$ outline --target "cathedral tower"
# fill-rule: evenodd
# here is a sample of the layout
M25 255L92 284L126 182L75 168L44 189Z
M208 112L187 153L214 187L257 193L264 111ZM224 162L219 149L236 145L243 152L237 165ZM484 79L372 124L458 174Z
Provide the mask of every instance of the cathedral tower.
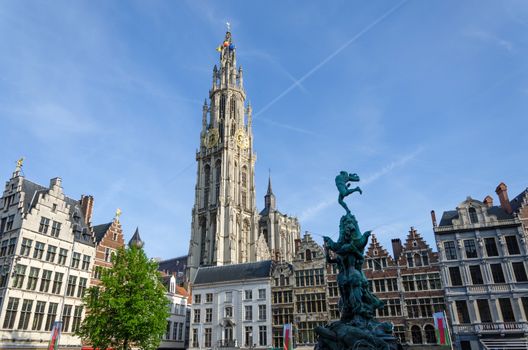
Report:
M222 44L217 49L220 53L220 67L214 66L212 74L212 86L203 107L202 128L200 135L200 147L196 154L197 164L197 180L195 190L195 202L192 212L192 222L188 261L188 279L193 281L198 266L231 264L257 261L257 248L258 216L256 208L254 174L256 155L253 151L251 108L246 102L246 94L244 90L242 68L236 65L236 50L229 30Z

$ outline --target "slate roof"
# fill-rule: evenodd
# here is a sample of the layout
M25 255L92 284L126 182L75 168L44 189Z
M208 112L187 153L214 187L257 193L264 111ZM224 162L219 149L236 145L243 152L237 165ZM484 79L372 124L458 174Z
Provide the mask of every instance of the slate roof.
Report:
M103 224L93 226L93 230L95 238L96 243L99 243L103 238L108 230L112 224L112 222Z
M197 272L194 282L194 285L218 283L220 282L243 281L270 277L272 272L273 262L270 260L266 260L258 262L208 267L200 267Z
M33 203L35 198L36 198L35 193L39 191L45 192L49 189L45 187L23 178L22 186L22 190L25 194L23 204L23 208L24 212L26 212L36 203Z
M509 202L513 211L513 214L508 214L502 207L498 206L494 206L487 208L487 214L496 216L498 220L504 220L513 219L515 214L520 208L522 204L525 197L528 197L528 188L527 188ZM458 219L458 214L457 210L444 211L438 226L452 226L452 219Z
M169 260L160 261L159 264L158 270L159 270L168 274L170 274L174 273L178 276L179 272L180 273L184 274L186 269L188 256L186 254L185 256L181 256L176 258L168 259Z

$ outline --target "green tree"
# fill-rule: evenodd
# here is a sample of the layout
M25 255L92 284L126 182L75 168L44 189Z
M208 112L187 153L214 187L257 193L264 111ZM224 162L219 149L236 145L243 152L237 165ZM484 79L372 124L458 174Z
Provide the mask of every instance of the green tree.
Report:
M101 285L89 288L84 298L87 315L76 334L96 348L104 349L109 347L126 350L133 346L148 350L157 348L165 331L169 314L168 302L165 289L161 282L161 276L157 269L158 265L155 261L149 260L141 248L132 246L125 248L120 248L112 259L113 267L104 271L101 280Z

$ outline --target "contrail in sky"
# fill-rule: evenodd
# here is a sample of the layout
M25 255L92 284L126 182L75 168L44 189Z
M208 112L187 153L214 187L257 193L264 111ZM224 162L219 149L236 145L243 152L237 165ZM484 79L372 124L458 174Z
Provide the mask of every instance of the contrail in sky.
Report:
M269 109L273 105L305 80L308 78L345 49L364 35L377 25L387 18L403 6L409 0L403 0L395 6L390 9L364 28L363 29L326 58L314 67L280 94L265 106L253 116L255 118Z

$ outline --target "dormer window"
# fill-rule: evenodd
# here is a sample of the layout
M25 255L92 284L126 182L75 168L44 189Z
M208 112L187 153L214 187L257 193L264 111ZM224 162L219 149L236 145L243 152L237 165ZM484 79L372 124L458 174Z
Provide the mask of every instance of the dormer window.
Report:
M472 223L478 223L478 217L475 208L472 207L468 209L469 216L471 224Z
M413 248L414 247L417 247L417 242L415 239L412 243Z

